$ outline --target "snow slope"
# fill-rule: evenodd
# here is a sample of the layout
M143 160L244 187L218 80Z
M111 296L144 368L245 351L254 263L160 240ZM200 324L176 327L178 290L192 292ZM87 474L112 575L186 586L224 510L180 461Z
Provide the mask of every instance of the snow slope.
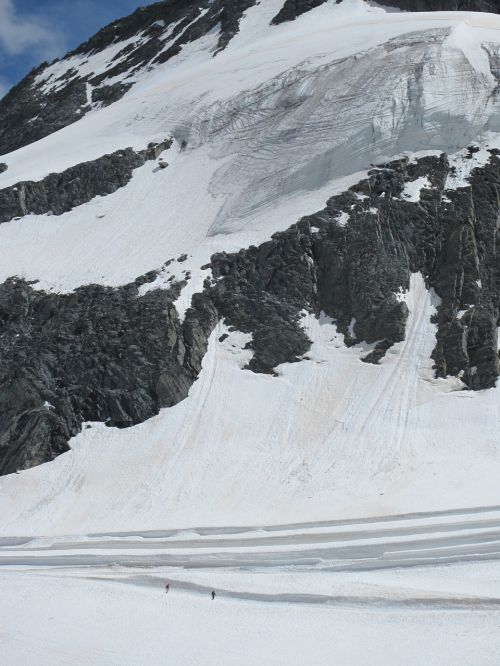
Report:
M394 346L379 367L359 361L367 347L346 348L334 325L307 315L303 321L313 345L306 361L280 366L278 378L242 370L252 353L244 349L248 336L234 332L222 342L218 340L226 330L221 323L211 336L201 374L186 400L133 429L117 430L95 423L71 441L72 451L48 464L1 479L2 534L72 534L96 531L249 524L271 524L498 504L500 453L497 434L500 414L497 389L481 392L466 392L458 379L434 380L430 355L435 344L435 326L429 322L435 306L419 275L415 275L406 298L410 312L406 340Z
M1 158L10 168L0 175L0 186L43 176L125 146L139 147L170 134L176 139L167 171L155 172L148 164L138 169L128 187L59 216L30 216L0 226L0 262L2 279L14 274L40 280L38 287L65 291L90 282L119 285L186 252L187 263L173 266L153 286L163 285L173 271L191 270L193 277L178 304L182 315L205 275L200 269L216 249L234 250L261 241L323 205L327 197L356 181L371 162L410 150L459 150L471 140L485 138L495 146L498 114L494 78L487 58L500 46L500 17L462 13L392 14L358 0L325 4L289 24L269 27L269 18L281 3L270 0L247 11L240 33L216 59L207 57L216 37L212 34L186 46L177 57L151 71L121 100L40 141ZM96 423L71 442L72 450L50 464L0 480L2 534L57 534L108 529L155 528L313 520L498 503L498 390L467 393L459 380L433 380L429 357L435 342L432 298L417 275L407 297L410 314L407 339L393 348L380 367L362 364L363 348L347 348L332 324L304 317L304 327L314 343L307 361L279 367L279 378L257 375L241 369L248 359L244 336L234 332L222 344L223 322L212 335L202 373L187 400L139 426L120 432Z

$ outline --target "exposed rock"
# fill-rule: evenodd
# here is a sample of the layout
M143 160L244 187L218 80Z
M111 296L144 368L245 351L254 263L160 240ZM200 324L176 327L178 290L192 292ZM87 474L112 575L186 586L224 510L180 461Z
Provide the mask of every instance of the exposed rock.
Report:
M40 214L51 212L55 215L59 215L96 197L111 194L128 183L133 175L133 170L141 166L148 160L154 160L173 143L170 139L158 144L150 144L146 150L137 152L130 148L124 149L89 162L82 163L59 174L55 173L49 175L40 181L26 181L0 190L0 223L9 221L14 218L33 213Z
M108 106L117 101L132 87L132 83L123 83L117 82L111 85L101 85L100 87L92 89L92 103L100 103L104 106Z
M279 24L285 22L294 20L299 16L309 11L314 8L323 4L328 0L286 0L282 8L272 20L272 24ZM340 0L336 0L338 4Z
M5 172L8 168L8 165L4 163L0 163L0 173L1 173Z
M309 343L300 325L300 311L324 312L335 320L348 345L363 341L376 345L363 360L377 364L392 345L404 339L408 309L397 293L408 290L411 272L420 272L442 300L436 317L438 327L436 348L433 354L437 376L458 375L472 390L493 387L499 374L497 343L500 290L499 264L497 258L500 174L500 162L494 154L487 166L474 170L469 187L443 192L449 167L446 157L428 157L411 164L402 159L369 171L369 177L346 192L329 200L325 210L303 219L288 230L274 235L271 241L233 255L221 254L213 256L212 269L216 282L212 289L212 298L229 324L254 336L249 346L256 352L249 367L260 372L273 372L278 363L295 361L308 351ZM425 174L434 189L421 190L419 202L406 201L402 195L406 182L415 180ZM338 222L342 214L349 220L344 226Z
M500 8L497 0L377 0L377 4L392 7L396 7L406 11L422 12L427 11L473 11L495 13L500 13Z
M89 108L87 102L87 95L85 82L81 80L70 81L60 89L55 90L49 94L44 94L40 88L35 83L36 76L41 73L48 63L44 64L34 70L0 100L0 154L6 154L18 148L38 140L74 122L84 115Z
M171 301L178 295L178 286L168 291L154 290L139 298L137 285L133 284L117 289L94 286L83 287L65 296L34 291L25 281L10 280L0 286L0 475L49 461L66 450L69 438L78 433L83 421L102 421L111 426L126 427L139 423L185 398L201 367L209 333L216 321L215 311L209 300L200 294L182 325Z
M232 2L227 2L221 3L221 10L220 17L221 31L218 46L218 51L225 49L231 40L239 31L239 23L245 11L256 4L256 0L232 0Z

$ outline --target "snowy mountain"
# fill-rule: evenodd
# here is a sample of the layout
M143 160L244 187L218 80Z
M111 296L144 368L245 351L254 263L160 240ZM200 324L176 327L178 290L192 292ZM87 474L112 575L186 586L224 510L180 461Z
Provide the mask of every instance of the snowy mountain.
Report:
M0 101L0 573L3 590L0 619L9 664L164 664L166 652L175 664L401 664L495 664L498 660L498 572L500 443L499 347L500 293L500 4L492 0L168 0L142 8L105 28L64 58L35 69ZM167 578L177 600L159 613L156 597ZM139 642L129 629L131 616L137 618ZM213 589L221 603L203 607ZM255 642L241 651L242 634Z
M160 464L161 473L148 504L148 520L155 527L178 521L173 480L200 469L211 498L210 521L221 496L221 525L238 519L241 505L250 520L282 521L277 497L306 520L310 512L361 514L413 509L413 484L434 485L426 509L458 507L465 501L456 483L470 476L470 466L495 479L497 460L484 459L483 447L496 449L496 383L499 372L497 335L500 286L496 250L499 178L498 125L499 19L490 13L410 13L355 0L340 2L158 2L110 25L62 60L40 66L1 101L0 118L3 171L0 175L2 354L0 471L8 475L64 455L57 463L4 479L4 497L13 497L5 530L40 528L40 517L31 509L57 487L50 509L62 522L46 529L76 529L70 515L89 485L103 498L86 509L88 524L117 525L109 503L117 501L98 480L109 461L109 476L123 463L121 494L137 508L144 491L137 489L137 466L149 478L150 466ZM182 521L203 523L207 502L198 485L181 509ZM471 502L492 501L497 484L471 487ZM364 473L368 475L366 496L353 502L351 494ZM124 527L144 519L141 509L127 512ZM242 468L257 470L234 487ZM182 475L170 465L182 452ZM262 514L254 505L267 487ZM217 466L217 488L210 481L210 466ZM86 479L76 491L71 475ZM155 162L161 155L170 165L163 170Z
M338 2L158 2L110 25L62 60L40 66L1 101L0 232L1 383L0 461L6 532L65 531L175 525L283 522L285 511L290 520L389 513L494 502L499 460L496 441L500 274L497 253L500 172L498 124L499 18L484 13L409 13L357 0ZM471 474L484 480L463 491ZM155 164L160 155L169 163L166 169ZM35 467L64 453L57 463ZM201 477L187 487L186 475Z

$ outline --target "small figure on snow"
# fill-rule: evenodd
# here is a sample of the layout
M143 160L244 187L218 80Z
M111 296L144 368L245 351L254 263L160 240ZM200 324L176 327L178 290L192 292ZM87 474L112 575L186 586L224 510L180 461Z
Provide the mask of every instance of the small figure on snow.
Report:
M165 591L167 595L168 593L170 588L170 584L168 582L165 586Z
M169 166L167 162L162 158L160 158L158 164L160 168L164 169L168 167Z
M212 600L214 600L216 595L215 591L212 591L211 596L212 596Z

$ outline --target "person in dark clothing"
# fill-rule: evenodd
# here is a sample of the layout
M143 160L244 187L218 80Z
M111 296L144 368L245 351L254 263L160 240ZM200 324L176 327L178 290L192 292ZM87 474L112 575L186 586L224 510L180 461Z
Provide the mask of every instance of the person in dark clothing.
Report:
M211 596L212 596L212 600L214 600L216 595L215 591L212 591Z
M170 588L170 584L168 582L165 586L165 592L168 594Z

